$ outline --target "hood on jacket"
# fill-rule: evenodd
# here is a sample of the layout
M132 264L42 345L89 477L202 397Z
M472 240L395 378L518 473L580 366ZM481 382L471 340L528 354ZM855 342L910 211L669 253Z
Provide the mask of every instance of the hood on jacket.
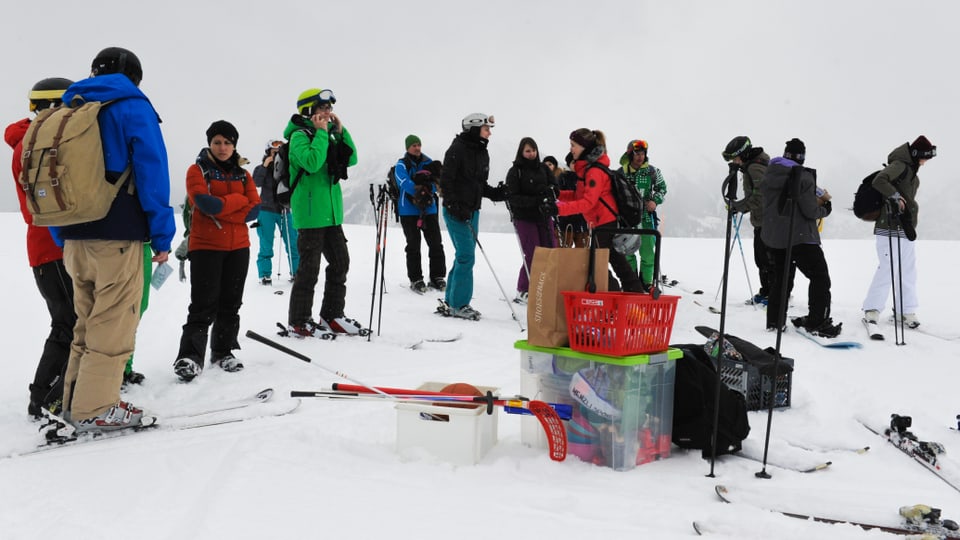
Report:
M895 161L903 162L909 165L913 165L914 163L910 153L909 143L904 143L893 150L888 154L887 163L892 163Z
M150 103L148 99L139 88L134 85L126 75L117 73L88 78L76 82L69 87L62 96L63 102L68 104L78 97L87 102L94 101L105 101L130 98L142 99Z
M4 136L5 141L11 148L15 148L22 140L26 133L30 125L31 121L28 117L11 124L6 128Z

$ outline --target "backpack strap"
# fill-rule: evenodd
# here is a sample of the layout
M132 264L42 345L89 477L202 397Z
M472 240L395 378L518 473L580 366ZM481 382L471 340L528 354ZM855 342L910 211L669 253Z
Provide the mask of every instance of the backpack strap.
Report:
M305 172L301 167L295 176L290 182L290 189L291 195L296 186L299 182L303 176ZM302 128L297 130L297 131L305 133L308 137L308 138L311 143L315 136L315 132L306 128ZM288 155L288 162L289 160L289 153Z

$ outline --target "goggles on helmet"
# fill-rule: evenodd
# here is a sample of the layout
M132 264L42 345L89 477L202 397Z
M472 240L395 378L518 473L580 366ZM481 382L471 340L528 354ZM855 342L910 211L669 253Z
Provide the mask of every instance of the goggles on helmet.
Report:
M647 152L648 148L648 143L644 140L633 140L631 146L632 152L636 153L643 152Z
M493 114L488 116L481 113L473 113L464 118L462 122L462 129L467 130L473 127L480 127L487 126L491 128L495 126L495 122Z

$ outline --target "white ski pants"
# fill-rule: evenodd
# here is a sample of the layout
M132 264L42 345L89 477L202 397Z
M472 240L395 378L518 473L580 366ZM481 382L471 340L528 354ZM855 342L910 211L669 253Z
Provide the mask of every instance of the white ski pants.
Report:
M882 312L892 291L896 291L896 304L893 309L901 314L916 313L919 306L916 284L916 268L915 243L902 238L875 235L877 255L879 261L865 299L863 303L863 310L876 310ZM893 263L893 282L891 282L891 259ZM901 275L902 277L902 297L900 287ZM898 309L902 304L902 310Z

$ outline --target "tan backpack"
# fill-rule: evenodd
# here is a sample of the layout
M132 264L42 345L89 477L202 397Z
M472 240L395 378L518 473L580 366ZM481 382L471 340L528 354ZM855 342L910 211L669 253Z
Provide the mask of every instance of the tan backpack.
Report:
M131 170L129 165L120 177L112 184L106 177L102 144L98 120L99 111L110 102L87 102L76 108L62 106L42 111L31 124L25 135L22 156L22 171L18 182L25 193L34 224L40 226L64 226L97 221L106 216L117 194L126 182ZM133 182L129 183L128 193L133 193Z

